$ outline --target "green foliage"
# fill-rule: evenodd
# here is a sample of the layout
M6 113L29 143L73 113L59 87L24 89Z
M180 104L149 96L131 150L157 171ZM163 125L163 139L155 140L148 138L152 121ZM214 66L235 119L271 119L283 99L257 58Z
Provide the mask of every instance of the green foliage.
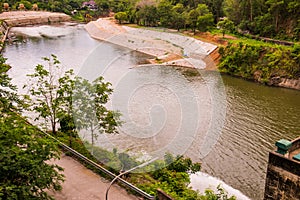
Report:
M171 10L173 9L173 6L171 2L166 0L162 0L164 1L160 1L158 5L157 4L158 18L159 20L161 25L165 27L171 27L172 21L172 14Z
M61 68L60 63L56 56L52 54L51 58L44 58L44 60L48 62L48 66L47 70L43 65L37 65L34 73L27 75L31 78L29 85L25 85L24 87L29 89L30 96L26 96L26 98L32 111L35 111L38 115L36 120L42 118L45 122L50 123L52 132L54 135L56 132L56 125L60 122L62 130L67 132L71 135L74 131L76 125L78 129L88 128L91 132L92 136L92 144L94 144L94 139L96 135L95 129L102 133L117 133L116 128L119 122L119 113L108 110L105 106L109 99L109 95L114 91L110 88L111 84L107 82L104 82L103 77L99 77L92 83L84 79L78 78L74 79L73 70L65 71L63 75L59 75ZM76 120L74 125L73 119Z
M217 27L220 28L223 34L223 38L224 36L225 35L226 31L230 33L234 33L235 31L235 27L234 23L230 20L226 18L224 20L220 21L217 23Z
M48 164L45 162L53 158L59 158L59 150L57 144L43 134L36 128L29 124L19 115L15 112L23 108L23 102L20 100L15 91L16 87L10 83L11 79L7 74L7 70L11 67L5 63L5 59L1 55L0 78L0 134L0 178L0 199L52 199L46 192L46 190L60 190L63 179L63 175L60 173L63 169L58 166L53 164Z
M156 7L152 5L147 5L139 9L136 13L136 20L138 24L138 25L151 26L156 26L158 22L159 17L158 12Z
M189 158L185 158L182 156L177 156L175 157L168 153L165 156L164 160L157 160L150 164L146 167L149 172L149 176L142 175L138 174L131 174L132 177L130 177L131 180L135 180L140 188L153 195L156 195L156 190L159 188L176 199L199 199L200 195L195 191L194 191L187 187L190 182L189 173L194 173L200 170L200 163L193 163Z
M0 169L0 199L52 199L47 194L45 190L60 190L63 177L60 173L63 169L57 165L44 163L46 161L55 158L59 158L59 150L56 143L55 143L50 139L41 134L37 129L27 124L13 113L6 113L4 117L0 119L0 158L1 162Z
M73 85L71 84L72 82L73 71L71 70L65 72L63 76L59 76L60 63L55 55L51 55L51 58L43 58L48 64L47 68L40 64L35 67L35 71L33 74L29 74L26 76L30 77L29 84L23 87L29 89L29 95L26 96L31 110L37 113L36 121L37 120L43 119L45 123L50 123L52 132L53 133L57 132L56 127L59 121L66 113L71 114L72 105L71 107Z
M239 44L230 44L224 48L220 48L219 52L222 56L221 61L219 65L219 71L227 73L233 75L239 76L244 78L254 80L261 83L265 83L270 85L274 85L278 84L281 78L294 78L296 79L300 77L299 47L296 45L292 48L275 47L256 45L251 45L240 42Z
M12 110L16 111L17 108L20 102L16 92L16 87L12 84L11 83L11 79L8 75L7 72L10 68L10 66L4 62L6 62L6 60L1 54L0 57L0 103L0 109L1 113L3 112L7 112L8 110ZM0 116L1 118L2 116L2 115Z
M229 0L225 0L224 4L224 8L226 16L242 29L248 31L253 34L262 36L267 37L274 37L282 39L286 39L299 41L300 35L297 29L299 29L299 18L300 16L298 11L300 6L298 0L288 0L284 1L278 0L268 0L264 1L256 0L247 1Z
M88 80L77 77L75 83L75 89L72 98L73 102L74 116L75 123L78 129L86 129L90 131L91 135L92 143L92 148L94 145L94 141L97 137L97 133L117 133L117 127L120 123L119 119L120 113L112 111L106 108L105 105L109 100L109 96L113 91L109 82L104 82L104 78L100 77L96 79L91 83ZM93 147L92 149L92 155L93 153Z
M114 17L115 17L116 20L118 20L119 24L123 24L121 23L128 20L128 16L126 12L119 12L117 13L116 13Z
M195 10L197 9L194 9L190 11L188 15L189 17L188 19L190 27L191 27L194 33L195 33L197 26L198 19L199 15L197 11Z
M164 159L155 161L147 166L147 170L152 170L149 174L149 176L145 175L135 174L131 174L130 180L137 182L139 187L149 193L149 194L156 195L156 190L159 188L171 196L175 199L184 200L211 199L234 200L235 198L234 196L228 197L226 192L220 187L218 187L218 193L215 194L214 192L210 191L210 193L202 195L188 187L190 182L189 173L195 173L200 171L200 163L193 163L190 158L186 158L182 156L174 156L166 152ZM211 198L213 197L219 197L217 198Z
M228 195L226 191L219 185L218 185L217 189L217 193L214 193L214 191L208 189L205 191L205 195L201 195L200 199L203 200L236 200L236 197L234 196L228 197Z
M211 26L212 28L213 24L213 16L210 12L209 14L204 14L206 15L200 16L198 18L198 28L199 30L204 32L210 29Z

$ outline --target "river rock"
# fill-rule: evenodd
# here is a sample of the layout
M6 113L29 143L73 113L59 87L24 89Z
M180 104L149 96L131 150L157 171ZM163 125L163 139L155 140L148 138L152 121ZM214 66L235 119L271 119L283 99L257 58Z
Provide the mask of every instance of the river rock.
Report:
M300 90L300 78L298 79L293 79L281 78L281 80L279 84L278 82L278 86L289 88Z

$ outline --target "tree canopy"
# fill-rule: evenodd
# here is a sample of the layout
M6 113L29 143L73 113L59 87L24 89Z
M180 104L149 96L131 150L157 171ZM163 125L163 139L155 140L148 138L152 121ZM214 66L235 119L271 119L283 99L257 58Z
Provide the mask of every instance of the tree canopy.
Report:
M21 2L27 10L33 9L35 3L39 9L47 10L57 12L63 12L70 15L73 13L73 17L77 19L83 20L84 16L108 16L111 12L116 13L116 18L121 23L128 22L148 26L160 26L178 29L187 28L205 31L214 26L225 17L232 21L239 30L258 36L299 41L300 37L300 16L299 12L300 4L298 0L206 0L161 0L157 1L151 0L120 0L116 1L102 0L95 0L98 9L92 9L82 6L84 0L43 1L37 2L33 0L22 1L9 0L4 3L8 3L11 9L17 9ZM209 13L205 15L201 14L198 21L199 26L195 26L194 12L190 11L197 9L199 4L206 4ZM75 9L77 14L74 14Z
M26 96L29 101L29 105L32 111L37 113L36 121L42 119L41 124L45 125L47 130L48 123L50 123L52 133L55 134L57 130L57 123L67 114L71 115L72 103L72 92L74 85L73 74L72 70L67 71L62 75L60 75L61 66L59 61L55 55L51 55L51 57L44 57L44 61L48 62L48 67L40 64L35 67L35 71L33 74L29 74L26 76L30 77L29 82L23 87L28 89L30 94Z
M61 173L62 168L53 164L48 164L44 161L59 157L59 150L57 144L46 136L35 127L27 123L23 117L18 112L22 107L22 101L20 101L16 91L16 87L11 82L11 78L7 75L7 71L10 67L5 63L5 59L0 55L0 62L0 105L0 165L0 199L52 199L46 192L46 190L60 190L63 179L63 175Z

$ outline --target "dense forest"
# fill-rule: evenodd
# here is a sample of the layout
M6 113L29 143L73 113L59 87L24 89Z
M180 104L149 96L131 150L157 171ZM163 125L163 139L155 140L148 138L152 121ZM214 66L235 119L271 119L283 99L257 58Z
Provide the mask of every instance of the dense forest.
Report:
M268 37L295 41L299 41L300 35L300 12L297 11L300 9L300 2L297 0L161 0L157 1L153 0L121 0L117 1L107 0L95 0L96 9L90 9L83 5L84 0L62 0L58 1L52 0L46 0L40 1L32 0L26 1L8 0L6 1L2 0L2 3L8 3L11 9L18 9L20 3L24 4L26 10L31 10L33 4L37 4L39 9L65 13L70 14L84 16L89 13L89 16L107 16L111 12L116 13L116 18L121 22L135 23L146 26L159 26L178 29L189 29L202 31L206 31L214 27L225 27L227 31L243 33L249 33L258 36ZM227 23L219 24L217 23L224 20L225 18Z

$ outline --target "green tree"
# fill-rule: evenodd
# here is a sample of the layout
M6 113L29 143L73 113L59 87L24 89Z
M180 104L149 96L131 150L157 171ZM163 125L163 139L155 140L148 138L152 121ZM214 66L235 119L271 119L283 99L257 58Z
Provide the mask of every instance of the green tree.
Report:
M74 107L74 118L76 125L78 129L85 129L90 131L91 137L92 148L91 152L93 155L93 149L95 141L98 133L117 133L117 127L120 123L119 119L120 113L112 111L106 108L105 105L109 100L109 96L114 90L110 88L111 84L108 82L104 82L103 77L99 77L91 83L87 79L77 78L76 85L73 97Z
M242 18L242 11L241 7L240 2L239 0L224 0L224 5L223 7L225 15L231 20L235 23L238 24L241 22Z
M189 24L192 29L194 33L195 34L198 22L199 13L198 13L196 9L193 9L189 12L188 17Z
M19 100L18 96L16 92L16 87L11 83L11 79L8 75L7 72L10 68L10 66L4 62L6 62L6 60L1 54L0 56L0 111L2 112L6 112L10 110L12 110L16 111L16 109L18 106ZM2 114L0 117L3 117Z
M173 27L177 29L179 32L180 28L186 28L187 20L187 15L184 11L184 9L183 4L177 3L179 4L177 4L173 7L171 11L172 13L172 17Z
M279 1L281 0L267 0L266 3L267 4L271 7L269 7L269 12L271 13L274 18L275 27L275 31L278 32L279 28L279 22L281 13L283 5L284 5L284 1L283 0Z
M198 4L198 8L197 6L196 10L198 14L197 22L197 26L200 31L207 31L212 25L213 27L214 21L213 16L211 12L209 10L207 6L208 5L202 4Z
M55 158L59 158L59 150L57 144L44 136L35 128L27 124L23 121L16 114L9 112L11 113L5 113L5 117L1 117L0 122L0 159L1 163L0 168L0 199L51 199L51 197L47 194L45 190L60 190L63 179L63 175L59 174L62 168L56 165L44 163L46 161Z
M234 23L230 20L226 18L224 20L220 21L217 23L217 27L221 29L223 36L224 38L224 36L226 32L226 31L231 33L234 32L235 27Z
M173 21L172 19L173 15L172 11L173 7L173 6L170 1L166 0L161 0L163 1L160 1L157 7L157 9L159 17L160 24L165 27L170 27Z
M109 13L111 8L110 1L104 0L95 0L96 3L98 7L100 13L102 13L102 16L107 16Z
M63 175L61 174L62 168L53 164L47 164L45 161L55 158L59 158L59 150L57 144L50 139L46 137L36 128L28 124L21 116L16 113L16 108L20 108L23 106L18 104L23 103L18 98L16 91L16 87L11 83L11 79L6 73L9 68L2 56L0 56L0 112L0 181L0 199L52 199L44 190L60 190L63 179Z
M158 12L157 13L157 8L153 5L147 5L145 6L140 8L136 13L136 17L139 24L146 26L156 26L159 19Z
M116 13L114 17L115 17L116 20L118 20L119 24L123 24L121 23L128 20L128 16L126 12L119 12L117 13Z
M63 76L59 75L60 73L60 63L55 55L51 55L51 58L43 58L48 64L47 70L43 65L40 64L35 67L35 73L27 75L30 77L29 84L23 87L29 89L29 94L27 97L29 100L30 109L38 114L36 120L43 119L46 126L50 123L52 133L55 134L57 130L57 124L60 118L64 117L65 114L70 114L72 107L71 103L72 89L71 78L73 75L73 70L66 71Z
M218 22L221 16L222 18L223 14L224 16L223 7L224 0L205 0L200 2L203 3L207 5L209 10L210 10L210 13L211 11L214 17L214 22Z

